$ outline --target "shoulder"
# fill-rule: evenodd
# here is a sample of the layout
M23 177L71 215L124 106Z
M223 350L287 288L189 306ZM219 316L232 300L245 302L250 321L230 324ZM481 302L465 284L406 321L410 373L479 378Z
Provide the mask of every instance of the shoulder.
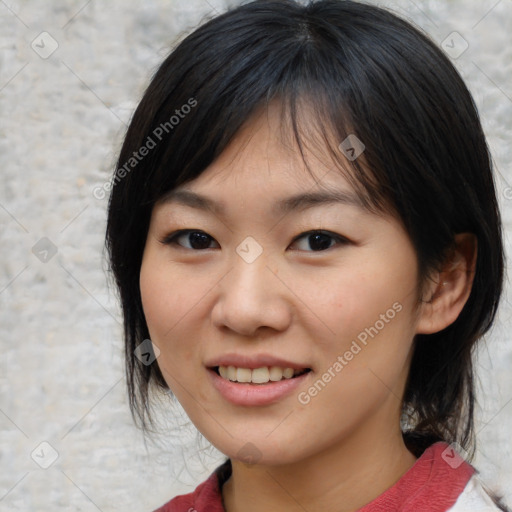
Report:
M497 505L483 486L476 475L473 475L468 482L452 508L450 508L448 512L500 512L504 510Z
M175 497L153 512L225 512L223 506L221 489L223 484L231 474L231 463L229 459L224 463L215 469L209 477L197 487L193 492Z

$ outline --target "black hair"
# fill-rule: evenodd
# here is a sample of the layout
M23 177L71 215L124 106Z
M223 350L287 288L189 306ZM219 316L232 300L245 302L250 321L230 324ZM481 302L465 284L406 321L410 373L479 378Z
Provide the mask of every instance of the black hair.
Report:
M422 280L443 262L454 243L455 234L469 232L477 236L478 254L471 294L457 320L439 333L416 336L410 371L403 401L407 427L404 438L408 447L417 455L435 441L457 442L470 452L473 445L473 413L475 398L472 354L475 344L493 323L502 288L504 260L500 217L497 205L491 159L474 101L450 59L420 30L384 9L351 1L323 0L303 4L290 0L259 0L236 7L210 20L191 33L166 58L153 77L129 125L114 174L108 212L107 246L123 309L127 376L132 414L146 428L151 417L149 395L151 386L168 388L157 364L143 365L134 355L135 348L149 336L141 302L139 275L153 205L170 190L199 176L222 152L252 114L277 99L292 119L293 133L301 150L308 142L303 134L304 125L314 123L333 159L345 160L338 145L351 134L364 143L364 157L351 161L349 175L368 208L377 211L392 210L403 223L416 250Z

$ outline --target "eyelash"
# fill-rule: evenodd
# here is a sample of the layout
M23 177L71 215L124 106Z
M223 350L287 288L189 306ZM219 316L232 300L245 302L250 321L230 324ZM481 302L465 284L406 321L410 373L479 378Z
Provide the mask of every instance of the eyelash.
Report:
M198 229L186 229L184 230L179 230L164 237L160 242L165 245L174 245L184 249L196 252L202 251L213 248L209 247L205 249L196 249L185 247L177 242L177 239L184 235L192 233L199 233L207 236L211 240L215 239L203 231ZM313 235L323 235L329 237L337 242L337 245L346 245L350 243L348 239L342 236L332 232L323 230L311 230L302 233L293 239L292 244L303 238ZM312 250L303 252L325 252L336 246L336 244L323 250L317 251Z

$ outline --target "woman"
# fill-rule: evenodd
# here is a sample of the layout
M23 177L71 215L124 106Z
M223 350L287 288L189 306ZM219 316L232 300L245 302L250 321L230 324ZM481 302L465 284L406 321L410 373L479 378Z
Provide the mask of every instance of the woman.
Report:
M128 380L132 411L145 425L150 416L149 393L152 387L171 390L200 432L229 459L192 493L169 501L160 511L357 510L495 511L507 509L489 497L468 461L473 450L473 347L492 324L502 288L503 254L500 225L489 154L473 99L448 58L418 30L385 10L349 1L323 0L305 6L288 0L250 2L208 21L183 40L158 69L130 123L112 183L107 233L110 260L123 305Z

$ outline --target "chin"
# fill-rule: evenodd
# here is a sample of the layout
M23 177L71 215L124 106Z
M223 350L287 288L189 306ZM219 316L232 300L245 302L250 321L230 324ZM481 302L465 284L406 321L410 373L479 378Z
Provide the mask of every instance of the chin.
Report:
M241 462L249 466L263 465L272 466L291 464L298 462L304 458L305 456L303 443L300 443L301 448L300 452L296 451L300 440L295 441L291 441L289 435L286 440L278 438L271 440L260 432L255 432L253 436L248 433L244 436L230 438L220 441L206 437L212 444L218 450L233 461Z

